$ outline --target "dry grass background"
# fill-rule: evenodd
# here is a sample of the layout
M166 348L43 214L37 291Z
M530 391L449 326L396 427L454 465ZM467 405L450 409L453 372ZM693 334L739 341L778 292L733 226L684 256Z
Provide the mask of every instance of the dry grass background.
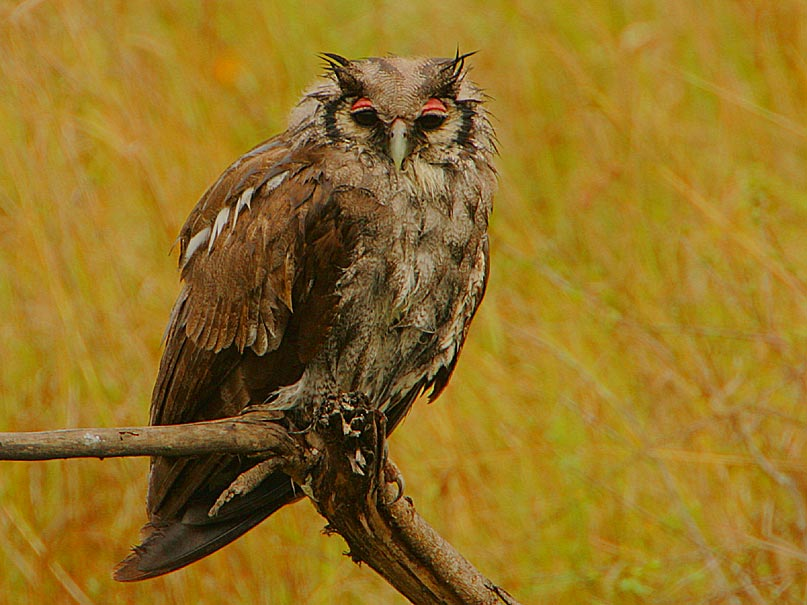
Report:
M499 124L501 188L492 225L493 273L488 293L453 382L438 404L418 404L390 444L420 511L479 568L527 603L803 603L807 597L807 169L807 5L799 0L599 1L464 0L307 4L288 2L0 2L0 431L143 423L160 353L160 339L177 287L175 260L167 254L183 219L205 187L239 154L283 127L287 111L321 66L315 54L452 54L456 48L482 50L472 61L475 78L489 90ZM177 574L132 586L112 583L109 569L134 541L142 521L147 461L135 459L0 464L0 603L399 603L403 600L370 571L350 564L340 538L320 536L323 523L305 502L284 510L229 548Z

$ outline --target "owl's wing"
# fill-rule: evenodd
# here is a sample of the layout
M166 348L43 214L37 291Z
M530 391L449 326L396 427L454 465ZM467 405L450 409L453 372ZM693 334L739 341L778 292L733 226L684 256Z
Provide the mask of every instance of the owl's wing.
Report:
M336 301L333 290L352 246L348 232L338 225L335 204L319 158L303 151L294 153L277 138L261 145L238 160L211 186L191 213L178 238L183 289L174 307L166 336L166 344L152 398L151 424L174 424L237 415L246 405L259 403L278 388L296 381L327 335ZM144 541L116 568L115 577L120 580L144 579L177 569L212 552L241 535L283 505L299 497L286 475L269 476L255 491L224 506L215 520L206 516L211 504L233 479L256 462L226 455L213 455L194 458L153 458L147 505L150 522L144 529Z

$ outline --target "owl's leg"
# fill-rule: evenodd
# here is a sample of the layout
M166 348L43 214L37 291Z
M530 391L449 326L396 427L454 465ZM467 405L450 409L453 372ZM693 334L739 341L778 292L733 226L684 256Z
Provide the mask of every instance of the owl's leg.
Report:
M257 464L241 474L231 483L229 487L222 492L208 512L208 516L212 518L217 516L223 506L237 497L245 495L253 491L262 481L281 468L284 464L284 460L279 457L272 457Z

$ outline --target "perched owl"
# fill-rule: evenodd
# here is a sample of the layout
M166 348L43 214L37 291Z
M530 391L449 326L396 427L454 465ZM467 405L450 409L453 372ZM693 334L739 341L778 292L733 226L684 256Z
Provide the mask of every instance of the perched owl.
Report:
M178 238L182 289L173 309L151 405L150 424L177 424L237 415L248 406L261 405L292 416L324 394L361 392L388 416L388 433L401 421L416 398L429 388L432 400L445 388L485 289L488 272L488 223L496 182L494 133L483 104L484 94L465 76L464 59L387 57L351 60L327 53L328 71L292 111L288 129L237 159L206 192L188 217ZM277 471L252 491L225 504L214 517L208 514L214 502L238 475L257 463L255 459L229 455L212 455L193 458L153 458L151 465L143 541L114 571L117 581L146 579L178 569L223 547L302 494L289 477Z

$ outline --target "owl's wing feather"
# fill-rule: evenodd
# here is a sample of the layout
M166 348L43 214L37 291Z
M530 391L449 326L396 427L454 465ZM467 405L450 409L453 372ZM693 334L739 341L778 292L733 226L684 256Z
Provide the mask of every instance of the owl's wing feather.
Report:
M353 245L350 230L341 226L317 157L302 152L294 154L282 142L270 141L240 159L206 192L189 217L179 236L180 266L184 286L172 312L163 356L152 399L151 424L175 424L237 415L246 405L260 403L272 392L299 379L305 364L319 349L329 329L336 300L333 291ZM232 541L285 504L301 497L288 477L280 473L268 477L256 490L225 505L214 519L206 513L223 489L256 461L228 455L212 455L193 458L153 458L147 505L150 522L144 529L143 541L114 571L118 580L139 580L163 574L193 562Z

